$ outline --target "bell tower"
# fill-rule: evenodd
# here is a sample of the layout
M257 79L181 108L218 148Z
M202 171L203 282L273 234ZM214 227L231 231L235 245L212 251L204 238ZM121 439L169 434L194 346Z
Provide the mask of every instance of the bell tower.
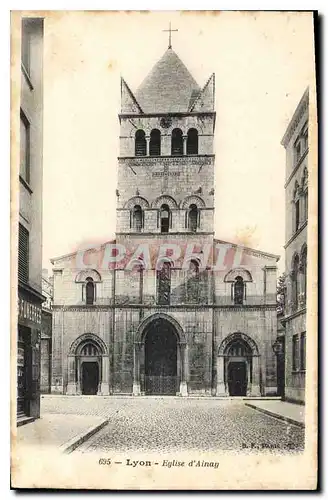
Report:
M134 94L125 80L121 78L120 149L118 161L117 216L116 239L121 242L127 238L137 239L142 235L142 241L154 238L159 242L178 235L190 241L213 242L214 226L214 164L213 143L215 124L214 100L215 92L215 77L213 73L202 88L198 84L180 59L171 47L171 28L169 47Z

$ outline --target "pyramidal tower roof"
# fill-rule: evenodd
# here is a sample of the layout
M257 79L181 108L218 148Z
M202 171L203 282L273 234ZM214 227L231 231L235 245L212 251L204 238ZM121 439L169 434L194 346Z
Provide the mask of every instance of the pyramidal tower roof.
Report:
M136 99L144 113L156 113L187 112L201 92L201 90L199 86L186 67L173 50L169 47L164 54L141 84L135 94Z

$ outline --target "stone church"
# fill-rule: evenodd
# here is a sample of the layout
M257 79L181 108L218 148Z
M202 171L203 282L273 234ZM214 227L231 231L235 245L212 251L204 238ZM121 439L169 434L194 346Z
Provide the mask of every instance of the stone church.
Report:
M97 248L53 259L54 288L52 357L52 392L65 394L134 395L169 395L246 396L275 395L277 390L276 361L272 347L277 335L276 292L276 267L278 256L216 239L214 235L214 192L215 158L213 147L215 132L215 75L211 74L202 89L170 46L135 92L121 78L120 148L118 166L116 239Z

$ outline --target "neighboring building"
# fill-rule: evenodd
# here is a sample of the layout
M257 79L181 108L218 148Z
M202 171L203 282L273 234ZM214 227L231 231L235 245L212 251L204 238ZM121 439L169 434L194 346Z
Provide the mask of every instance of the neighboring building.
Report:
M40 343L41 335L42 275L42 179L43 123L43 19L25 18L22 20L21 67L20 137L19 210L18 245L18 312L17 409L18 423L27 421L26 417L39 418L40 410Z
M54 271L53 342L52 357L52 392L71 394L146 394L253 395L253 396L277 394L276 361L272 346L277 334L276 289L276 264L279 257L214 239L214 157L213 146L216 115L214 109L215 89L214 73L201 89L170 46L134 95L126 82L121 79L120 154L118 161L117 213L116 248L126 248L130 265L124 259L114 268L106 264L111 255L111 243L85 253L83 265L81 255L76 253L53 259ZM157 259L157 253L161 245L178 245L183 255L179 258L167 252ZM190 263L186 270L182 260Z
M286 291L286 276L284 272L278 279L277 294L277 338L273 345L273 349L276 355L277 363L277 395L283 398L285 397L285 339L284 316L285 311Z
M52 317L53 295L53 277L48 277L48 269L42 269L42 292L45 299L42 305L42 319L41 342L41 380L40 387L41 393L51 393L51 362L52 340Z
M285 195L286 231L285 256L286 280L286 296L284 324L285 328L285 398L290 401L305 402L306 344L306 294L307 272L307 232L308 210L308 133L309 103L309 90L307 89L299 103L283 138L282 143L286 150L286 172Z

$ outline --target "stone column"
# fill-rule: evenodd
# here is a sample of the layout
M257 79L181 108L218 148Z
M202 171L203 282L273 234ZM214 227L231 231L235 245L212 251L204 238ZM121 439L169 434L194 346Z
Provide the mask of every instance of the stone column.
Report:
M100 385L100 395L109 395L109 358L107 355L103 355L102 358L102 365L101 369L102 377Z
M134 345L134 361L133 382L133 395L138 397L141 393L140 382L140 343L135 342Z
M76 363L75 357L74 355L70 355L69 357L68 355L68 374L67 395L73 395L77 394L77 383L75 375L76 371Z
M224 356L217 356L217 387L216 396L226 396L226 390L224 380Z
M252 360L253 368L253 374L252 383L251 396L261 396L260 383L260 356L253 356Z
M251 374L251 362L249 359L246 361L247 365L247 390L246 394L247 396L251 396L252 391Z
M300 225L302 225L305 221L306 220L305 215L305 211L304 196L300 196L299 201L300 219Z
M77 375L76 394L81 395L82 393L81 375L81 360L78 358L76 358L77 374Z
M183 136L183 155L186 155L187 153L187 136Z
M149 156L149 150L150 136L147 136L145 137L146 141L146 156Z
M184 343L180 343L180 363L181 367L180 374L180 393L182 397L188 396L188 391L186 379L186 371L187 373L186 366L186 344Z

